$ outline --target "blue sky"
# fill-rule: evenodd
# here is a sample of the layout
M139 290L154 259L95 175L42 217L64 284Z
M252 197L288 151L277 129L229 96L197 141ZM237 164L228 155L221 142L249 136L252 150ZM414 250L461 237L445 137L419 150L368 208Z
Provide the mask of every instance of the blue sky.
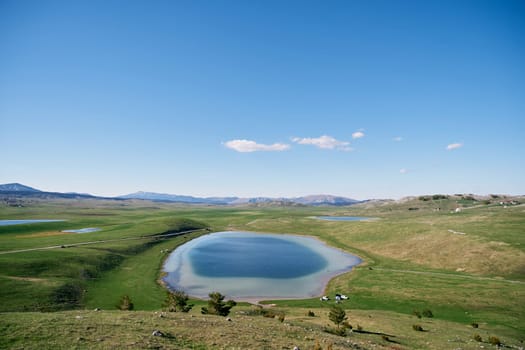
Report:
M499 193L524 194L525 70L525 1L114 1L36 1L0 0L0 183L19 182L45 190L87 192L99 195L118 195L140 190L194 195L287 196L327 193L357 198L390 198L431 193Z

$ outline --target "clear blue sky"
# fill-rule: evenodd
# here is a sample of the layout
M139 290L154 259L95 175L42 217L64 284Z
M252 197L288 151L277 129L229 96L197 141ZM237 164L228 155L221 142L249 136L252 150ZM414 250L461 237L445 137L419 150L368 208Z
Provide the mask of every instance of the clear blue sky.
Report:
M0 0L0 183L19 182L45 190L87 192L99 195L118 195L140 190L194 195L287 196L326 193L358 198L390 198L429 193L525 193L525 1L424 1L259 1L82 1Z

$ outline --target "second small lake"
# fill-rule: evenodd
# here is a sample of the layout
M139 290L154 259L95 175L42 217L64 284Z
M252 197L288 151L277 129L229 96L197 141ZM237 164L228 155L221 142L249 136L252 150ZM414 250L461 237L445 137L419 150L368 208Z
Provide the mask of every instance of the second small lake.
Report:
M59 222L64 221L66 220L46 219L36 219L34 220L0 220L0 226L18 225L25 224L40 223L55 222Z
M371 221L376 219L374 218L367 217L349 216L317 216L313 218L315 218L320 220L331 221Z
M64 230L61 232L68 233L79 233L79 234L95 232L99 231L102 229L93 227L91 228L86 228L76 229Z

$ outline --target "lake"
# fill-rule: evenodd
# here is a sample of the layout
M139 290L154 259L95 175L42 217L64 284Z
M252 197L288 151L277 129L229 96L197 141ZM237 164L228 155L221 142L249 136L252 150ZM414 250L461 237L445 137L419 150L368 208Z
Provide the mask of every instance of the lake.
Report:
M86 233L96 232L102 230L99 228L82 228L80 229L76 229L64 230L61 232L68 233L77 233L81 234Z
M333 221L371 221L376 219L374 218L367 217L349 216L317 216L313 218L315 218L320 220Z
M228 231L214 233L200 237L181 246L171 253L164 266L164 270L167 274L164 280L170 288L181 289L192 296L204 298L212 291L217 291L235 300L252 300L313 297L321 294L327 282L335 276L349 270L362 261L357 257L326 245L320 241L313 238L294 235L253 233L252 232Z
M18 225L23 224L41 223L50 222L57 222L66 221L64 220L47 220L41 219L43 220L0 220L0 226Z

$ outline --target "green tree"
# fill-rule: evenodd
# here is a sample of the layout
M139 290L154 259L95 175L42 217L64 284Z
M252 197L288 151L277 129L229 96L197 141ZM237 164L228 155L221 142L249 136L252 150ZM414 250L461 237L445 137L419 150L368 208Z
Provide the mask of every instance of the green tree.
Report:
M164 305L169 312L189 312L193 306L192 304L188 304L189 297L186 293L180 290L174 290L173 292L168 290L166 299Z
M232 300L224 301L225 296L218 292L213 292L209 294L210 299L208 301L208 307L202 307L201 314L207 314L223 316L227 316L232 308L236 305L236 302Z
M337 325L338 329L340 328L341 324L343 324L347 319L346 313L344 309L339 306L335 305L330 310L329 314L329 318L333 323Z

